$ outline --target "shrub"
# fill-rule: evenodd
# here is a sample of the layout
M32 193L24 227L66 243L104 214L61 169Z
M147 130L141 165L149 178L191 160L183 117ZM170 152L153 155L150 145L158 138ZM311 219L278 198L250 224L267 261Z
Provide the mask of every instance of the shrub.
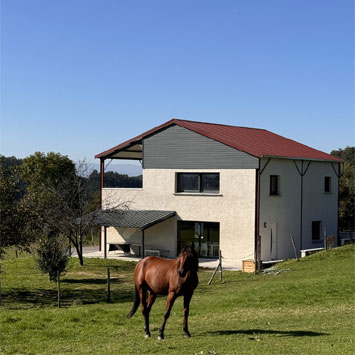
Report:
M58 235L53 236L47 236L39 239L34 247L35 255L35 259L37 264L43 273L48 273L51 281L57 281L57 272L61 273L65 270L68 260L68 256L67 256L63 241Z

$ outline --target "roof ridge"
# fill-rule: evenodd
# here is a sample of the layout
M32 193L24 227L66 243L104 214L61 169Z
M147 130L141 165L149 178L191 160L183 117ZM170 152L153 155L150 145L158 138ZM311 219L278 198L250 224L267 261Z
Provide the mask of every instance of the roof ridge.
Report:
M252 127L240 126L232 125L228 124L216 123L199 121L182 119L176 118L174 118L169 121L187 122L192 123L206 124L218 126L222 126L238 128L249 129L255 130L268 131L265 129Z

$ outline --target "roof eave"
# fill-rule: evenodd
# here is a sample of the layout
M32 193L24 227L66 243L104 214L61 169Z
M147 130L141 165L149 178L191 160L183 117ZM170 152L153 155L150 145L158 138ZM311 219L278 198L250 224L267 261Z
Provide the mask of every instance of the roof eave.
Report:
M334 159L321 159L305 157L293 157L283 156L267 155L263 155L259 158L270 158L277 159L296 160L303 160L310 161L325 162L342 163L343 161L344 160L334 157Z

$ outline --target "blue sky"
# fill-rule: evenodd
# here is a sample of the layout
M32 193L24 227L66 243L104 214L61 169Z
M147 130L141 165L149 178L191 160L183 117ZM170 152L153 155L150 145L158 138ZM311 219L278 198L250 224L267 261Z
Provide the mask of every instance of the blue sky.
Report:
M60 0L1 0L1 118L0 154L24 157L37 151L54 151L67 155L75 160L86 158L92 161L94 155L174 117L178 118L260 128L264 128L327 152L354 144L354 6L352 0L258 0L208 1Z

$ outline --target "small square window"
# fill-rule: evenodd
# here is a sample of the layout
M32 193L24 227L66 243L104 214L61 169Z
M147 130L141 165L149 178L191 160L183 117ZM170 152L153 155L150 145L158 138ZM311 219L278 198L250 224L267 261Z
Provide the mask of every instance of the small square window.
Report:
M321 239L321 221L312 221L312 241L320 241Z
M279 176L275 175L270 175L270 195L279 195Z
M327 176L324 179L324 192L326 193L330 193L331 191L331 177Z

